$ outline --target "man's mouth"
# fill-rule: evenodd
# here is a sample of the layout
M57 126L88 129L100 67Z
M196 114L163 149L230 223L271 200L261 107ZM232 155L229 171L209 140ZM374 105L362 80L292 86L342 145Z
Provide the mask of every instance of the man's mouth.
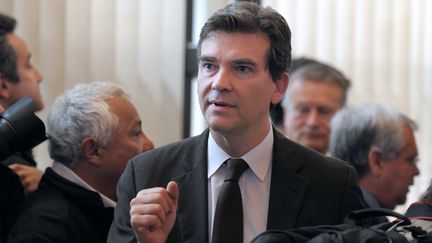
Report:
M235 105L229 103L224 101L212 100L213 101L209 101L210 106L211 105L214 105L220 107L235 107Z

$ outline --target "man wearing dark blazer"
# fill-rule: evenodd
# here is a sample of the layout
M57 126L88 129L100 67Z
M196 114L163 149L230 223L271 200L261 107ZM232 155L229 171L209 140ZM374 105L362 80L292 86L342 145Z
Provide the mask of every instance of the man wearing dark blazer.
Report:
M38 69L32 65L31 60L32 55L25 40L14 32L17 22L13 17L0 13L0 101L0 105L6 110L22 98L26 96L30 96L35 104L34 111L40 111L44 106L43 98L40 92L40 85L43 78ZM30 192L36 190L44 172L36 168L36 162L33 157L32 150L27 151L19 151L4 160L0 161L1 164L8 166L19 176L25 191Z
M213 237L214 221L217 201L227 169L226 160L232 158L241 158L249 165L238 181L242 199L243 225L243 242L249 242L257 235L267 229L286 229L294 227L342 223L343 218L350 210L365 208L357 182L355 170L344 162L326 157L289 140L272 128L269 115L269 107L281 101L288 86L288 67L291 56L290 30L282 16L270 8L264 8L246 1L228 5L214 14L202 28L197 49L199 67L197 83L200 106L209 128L203 134L141 154L130 161L120 180L117 188L118 202L107 242L215 242ZM233 223L226 219L226 224Z

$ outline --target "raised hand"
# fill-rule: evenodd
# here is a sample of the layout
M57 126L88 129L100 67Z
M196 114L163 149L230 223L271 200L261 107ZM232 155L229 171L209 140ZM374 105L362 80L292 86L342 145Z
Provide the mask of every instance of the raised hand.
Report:
M130 208L131 223L133 230L134 230L139 242L144 243L160 243L165 242L175 222L179 191L177 183L173 181L168 183L167 188L158 187L141 190L134 199L131 200L131 210Z

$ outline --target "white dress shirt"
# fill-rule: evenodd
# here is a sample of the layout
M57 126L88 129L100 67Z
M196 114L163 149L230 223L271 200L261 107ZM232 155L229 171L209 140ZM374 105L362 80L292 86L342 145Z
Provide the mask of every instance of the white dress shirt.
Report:
M114 207L116 206L116 202L114 201L102 194L97 191L76 174L70 169L66 166L59 162L54 162L52 167L53 171L57 173L59 175L72 182L79 185L88 190L93 191L99 194L105 207Z
M271 127L269 132L262 142L254 148L241 157L246 161L249 167L242 175L239 180L239 184L242 196L243 206L244 228L244 242L250 242L256 236L266 230L271 177L271 167L273 142L273 131ZM208 141L208 190L209 240L211 243L214 215L218 196L225 177L226 166L222 164L231 157L223 150L219 147L210 133Z

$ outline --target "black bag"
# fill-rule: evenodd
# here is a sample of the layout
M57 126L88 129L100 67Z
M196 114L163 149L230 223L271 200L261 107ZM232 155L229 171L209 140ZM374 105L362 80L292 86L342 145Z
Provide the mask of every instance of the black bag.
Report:
M411 224L410 220L404 216L391 210L383 209L363 209L354 211L347 215L344 224L336 225L329 225L304 227L286 230L269 230L259 235L251 241L254 243L326 243L380 243L384 242L399 243L406 243L410 242L402 235L397 232L396 228ZM431 235L418 228L405 228L414 232L413 235L417 243L431 242ZM381 217L388 216L396 217L397 221L375 224L370 222L374 222L373 218Z

